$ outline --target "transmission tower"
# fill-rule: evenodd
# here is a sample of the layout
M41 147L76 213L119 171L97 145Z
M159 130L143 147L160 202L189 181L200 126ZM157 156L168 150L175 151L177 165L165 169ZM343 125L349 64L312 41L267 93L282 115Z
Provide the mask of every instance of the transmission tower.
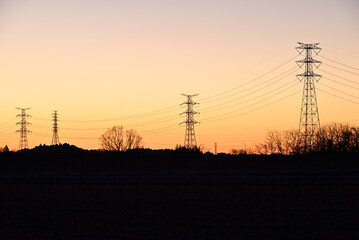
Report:
M32 116L26 114L26 110L32 109L30 108L17 108L15 109L21 110L21 114L18 114L17 117L21 117L21 119L20 121L16 123L16 125L20 125L20 129L15 132L19 132L20 134L19 150L26 149L28 148L28 144L27 133L28 133L32 132L31 131L27 129L27 126L32 124L28 122L27 123L27 118Z
M184 141L184 147L190 149L194 149L197 145L196 140L194 127L198 122L194 120L194 116L199 113L194 111L193 108L194 105L199 104L195 102L191 99L199 94L190 95L182 94L183 96L187 97L187 101L181 104L182 105L186 104L187 106L187 110L180 115L185 114L186 114L186 120L180 124L186 123L186 129Z
M51 145L58 145L60 144L59 140L58 131L58 116L57 111L54 111L53 115L52 113L53 125L53 133Z
M299 130L302 136L304 144L304 151L307 152L311 150L314 136L316 130L320 129L320 123L319 116L318 107L315 88L315 81L318 82L322 76L313 72L314 66L317 68L320 66L321 62L316 60L312 58L313 52L318 55L322 48L318 47L319 43L309 44L302 43L298 42L299 46L296 47L296 50L301 54L305 51L305 59L300 60L296 62L301 69L305 65L305 72L297 75L297 77L299 80L304 82L300 117Z

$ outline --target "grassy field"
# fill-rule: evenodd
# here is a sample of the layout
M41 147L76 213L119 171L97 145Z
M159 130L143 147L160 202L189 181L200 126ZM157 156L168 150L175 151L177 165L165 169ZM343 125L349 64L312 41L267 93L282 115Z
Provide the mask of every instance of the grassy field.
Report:
M359 239L359 186L355 185L239 185L130 185L108 184L0 184L1 201L0 206L0 239Z

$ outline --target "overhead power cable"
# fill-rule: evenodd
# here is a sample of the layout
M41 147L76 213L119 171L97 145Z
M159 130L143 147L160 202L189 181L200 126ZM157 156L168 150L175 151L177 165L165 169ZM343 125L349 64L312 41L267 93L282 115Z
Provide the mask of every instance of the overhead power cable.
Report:
M359 97L358 96L347 93L336 88L331 87L322 83L321 81L319 84L326 87L336 91L352 97L355 98L359 99Z
M359 57L359 53L352 50L351 48L351 50L335 47L337 46L332 46L327 44L323 44L321 43L322 45L326 47L326 49L333 50L338 53L339 51L342 55L343 53L349 56L355 57Z
M259 107L242 113L229 116L230 117L235 117L243 115L259 110L275 104L293 96L301 92L301 90L299 90L282 98L265 105ZM224 118L210 119L209 121L203 120L202 119L203 123L205 121L206 123L209 122L220 121L218 120L228 119L228 117L222 117Z
M326 63L323 63L323 65L328 66L332 68L334 68L341 71L356 75L359 75L359 73L357 73L343 69Z
M139 114L130 115L121 117L109 118L105 119L87 120L75 120L67 119L65 118L60 121L65 122L75 122L84 123L97 122L101 122L112 121L129 119L152 116L177 111L179 107L180 106L177 105L173 106L160 109ZM226 93L231 92L236 89L240 88L246 85L262 78L280 68L286 64L292 61L296 56L288 60L271 70L245 83L240 86L231 89L221 93L202 99L203 100L209 99L222 95ZM52 120L49 118L34 117L33 119L36 119L50 121ZM289 71L292 70L291 68Z
M352 69L355 70L359 71L359 68L356 68L343 63L337 61L326 57L322 55L320 55L318 56L327 60L338 64Z
M329 72L322 69L320 70L335 77L339 78L348 82L349 82L359 85L359 83L348 79L342 77L335 74Z
M250 80L245 83L241 84L241 85L228 90L222 92L205 98L200 99L199 102L204 102L205 100L213 98L227 93L243 87L244 86L254 82L266 76L271 73L280 68L288 63L292 62L297 56L298 55L296 55L273 69L255 78Z
M61 130L69 130L80 131L95 130L106 130L110 128L68 128L64 127L66 128L61 127Z
M338 81L331 79L327 77L322 77L326 80L328 80L334 82L338 84L340 84L344 86L349 87L354 89L359 90L359 88L357 87L352 86Z
M178 129L179 127L179 125L176 126L172 125L168 125L170 126L162 127L150 130L141 131L141 134L151 133L155 133L160 132L166 130Z
M355 104L359 104L359 102L356 102L340 96L336 95L337 94L330 93L319 88L316 89L319 90L319 91L335 97Z
M254 89L261 86L266 83L270 83L263 87L258 90L261 90L272 85L273 84L280 81L280 80L285 79L283 78L292 74L296 71L297 67L295 66L290 69L278 75L271 78L270 79L256 85L231 94L226 96L213 99L205 101L201 101L201 103L205 103L222 100L223 99L237 95L240 93L250 90ZM273 82L272 82L273 80L277 80ZM246 85L245 83L244 85Z
M146 117L161 114L170 112L177 111L179 107L178 105L170 107L169 107L158 110L145 113L132 115L120 117L103 119L91 120L62 120L62 122L85 122L83 123L90 122L99 122L114 121L118 120L131 119L135 118ZM173 110L168 110L171 109ZM175 108L177 109L174 109Z
M258 89L249 93L238 97L229 101L216 105L215 108L211 107L203 109L201 109L202 113L205 112L210 112L225 109L238 105L238 103L231 104L230 106L222 107L225 105L246 97L247 97L255 93L258 93L258 91L262 90L268 87L273 85L273 83L272 83L268 85L267 85L260 89ZM289 82L276 89L277 90L289 85L289 84L293 84L293 82ZM267 92L260 95L261 97L273 92L273 90L268 92ZM247 102L258 98L257 96L255 97L250 99L242 102L241 103ZM287 76L285 76L277 80L276 82L277 82L285 78ZM209 109L211 110L208 110Z
M223 116L227 116L247 108L250 107L254 106L278 95L283 92L284 92L298 84L296 82L296 84L289 87L283 90L268 97L264 99L258 101L252 104L246 106L242 108L229 112L225 113L226 114L221 114L220 118L218 119L225 119L229 117L222 118ZM213 117L211 118L203 119L202 122L203 122L214 119L219 118L217 117ZM261 109L263 107L261 107L257 109ZM248 111L251 112L253 111ZM237 115L232 115L235 116Z
M70 137L62 136L62 139L70 139L85 140L96 140L94 139L98 140L99 138L100 137L95 138L83 137Z

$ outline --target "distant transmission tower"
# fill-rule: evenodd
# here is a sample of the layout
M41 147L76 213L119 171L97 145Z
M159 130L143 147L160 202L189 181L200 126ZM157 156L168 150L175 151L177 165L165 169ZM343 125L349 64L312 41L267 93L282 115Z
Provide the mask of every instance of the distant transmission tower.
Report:
M21 117L21 118L20 122L15 123L18 125L20 125L20 129L15 132L19 132L20 134L19 150L26 149L28 148L28 144L27 133L28 133L32 132L31 131L27 129L27 126L32 124L28 122L27 123L27 118L32 116L26 114L26 110L32 109L30 108L17 108L15 109L21 110L21 114L18 114L17 117Z
M304 64L305 68L305 72L297 75L297 77L300 81L304 81L301 110L300 119L299 130L302 135L304 143L304 151L307 152L311 150L315 131L320 128L320 124L318 108L315 87L315 81L319 81L322 76L313 72L314 65L317 69L320 66L321 62L316 60L312 58L312 52L318 55L322 48L318 47L319 43L310 44L300 43L298 42L299 46L296 47L296 49L301 55L305 50L305 59L300 60L296 62L301 69Z
M187 104L187 110L180 115L185 114L186 114L186 120L180 124L186 123L186 129L184 141L184 147L190 149L194 149L197 145L194 127L198 122L194 120L194 115L199 114L193 110L193 106L197 104L198 104L191 99L199 94L190 95L182 94L183 96L187 97L187 101L181 104L182 105Z
M53 116L53 135L51 145L58 145L60 144L59 140L58 131L58 118L57 111L54 111Z

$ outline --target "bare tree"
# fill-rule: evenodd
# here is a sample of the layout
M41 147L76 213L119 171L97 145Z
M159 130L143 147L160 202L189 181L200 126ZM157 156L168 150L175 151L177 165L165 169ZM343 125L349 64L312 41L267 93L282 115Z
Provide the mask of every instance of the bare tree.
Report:
M285 149L285 153L288 154L294 154L292 155L300 154L302 149L301 144L302 146L302 138L300 132L297 130L288 130L283 132L283 139L284 143L283 144Z
M359 152L359 127L352 127L350 128L351 134L351 136L349 142L349 146L350 152Z
M359 153L359 127L354 126L344 123L334 123L336 122L324 125L314 133L314 137L311 143L311 148L310 152L324 152L331 153L329 152L344 153ZM304 146L303 135L297 130L289 130L281 132L273 131L269 131L264 142L256 145L255 144L257 154L271 154L275 153L282 154L291 154L295 155L304 153Z
M268 144L262 143L258 143L260 144L256 144L255 147L256 150L254 151L258 154L262 154L267 155L269 153L269 149L267 145Z
M141 148L143 147L142 138L135 130L131 129L130 129L126 131L124 130L123 126L114 126L106 131L100 138L101 145L103 149L103 150L110 151L123 151L131 149L136 149Z
M143 148L142 139L142 137L134 130L132 129L130 129L126 131L126 150L131 149L136 149Z
M266 140L265 143L268 147L269 153L271 154L280 153L278 154L283 154L283 144L282 133L277 131L269 131L267 134Z

